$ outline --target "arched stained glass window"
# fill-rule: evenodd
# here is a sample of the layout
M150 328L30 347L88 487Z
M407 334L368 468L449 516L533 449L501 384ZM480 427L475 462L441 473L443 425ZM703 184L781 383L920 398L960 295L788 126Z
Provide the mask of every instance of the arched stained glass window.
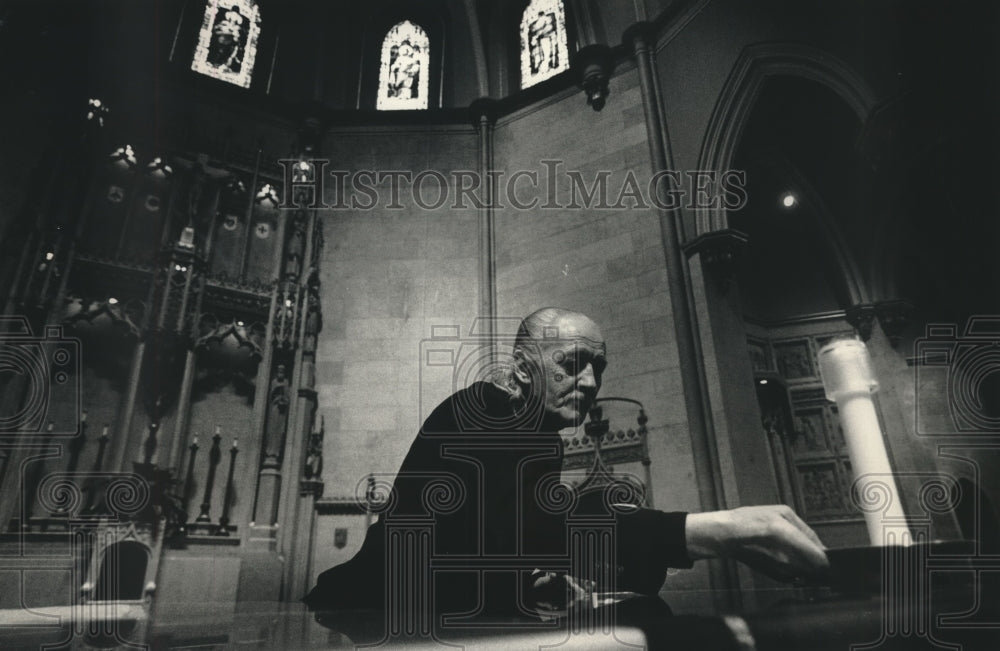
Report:
M562 0L531 0L522 15L520 26L521 70L521 89L528 88L569 68L568 40L565 21L565 10Z
M206 6L191 70L246 88L250 86L261 23L259 9L254 0L207 0Z
M378 110L423 109L428 108L430 55L429 48L429 39L425 31L419 26L409 21L403 21L392 27L388 32L382 44L380 63L379 86L376 105Z

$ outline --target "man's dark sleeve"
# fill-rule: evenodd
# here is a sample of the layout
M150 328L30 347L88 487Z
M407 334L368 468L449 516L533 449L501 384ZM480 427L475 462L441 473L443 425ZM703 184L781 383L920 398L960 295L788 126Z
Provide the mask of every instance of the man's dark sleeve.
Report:
M685 528L687 512L666 512L642 507L637 504L616 503L613 509L615 524L615 552L616 566L613 572L598 572L597 578L614 576L614 586L601 585L600 590L632 591L648 595L656 595L663 584L668 568L688 569L694 565L687 552ZM579 512L602 517L609 513L603 490L586 491L579 497Z
M643 508L637 508L632 511L618 514L616 520L616 554L618 565L616 569L617 590L653 595L658 593L664 581L668 568L690 568L693 564L687 553L685 530L687 512L665 512Z

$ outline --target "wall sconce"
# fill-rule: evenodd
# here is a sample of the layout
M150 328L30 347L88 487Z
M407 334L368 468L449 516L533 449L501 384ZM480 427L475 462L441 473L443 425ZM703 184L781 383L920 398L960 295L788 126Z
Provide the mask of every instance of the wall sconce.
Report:
M99 98L90 98L88 101L88 109L86 117L86 121L96 123L100 127L104 127L104 120L110 111L109 107L102 102Z
M136 167L137 163L136 155L131 145L125 143L125 145L116 149L110 156L112 164L128 169Z
M195 232L194 228L190 226L183 227L183 229L177 242L177 247L186 250L193 250L195 247Z
M579 79L578 86L585 91L587 102L595 111L599 111L604 107L609 91L609 81L614 65L610 49L607 45L599 44L585 46L572 56L571 66L577 73Z
M277 190L271 184L264 184L258 191L255 196L255 202L262 205L266 202L270 203L272 207L277 207L278 203L279 203Z
M169 178L173 172L172 167L160 157L155 157L151 162L147 164L145 170L147 174L162 179Z

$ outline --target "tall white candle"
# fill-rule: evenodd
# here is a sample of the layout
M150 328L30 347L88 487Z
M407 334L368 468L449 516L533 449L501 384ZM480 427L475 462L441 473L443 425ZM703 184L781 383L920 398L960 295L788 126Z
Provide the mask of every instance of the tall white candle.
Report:
M869 496L878 508L863 510L871 544L877 546L889 544L910 544L910 539L897 485L888 457L872 397L878 386L865 343L856 339L839 339L826 344L819 352L819 364L827 399L836 402L857 488L862 496Z

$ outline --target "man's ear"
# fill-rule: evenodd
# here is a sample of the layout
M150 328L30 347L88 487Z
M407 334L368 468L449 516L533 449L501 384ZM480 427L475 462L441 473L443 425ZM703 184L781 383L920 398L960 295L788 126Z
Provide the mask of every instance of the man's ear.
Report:
M514 348L513 353L514 362L512 369L515 378L522 384L527 385L531 385L531 376L527 369L527 361L523 349L519 346Z

